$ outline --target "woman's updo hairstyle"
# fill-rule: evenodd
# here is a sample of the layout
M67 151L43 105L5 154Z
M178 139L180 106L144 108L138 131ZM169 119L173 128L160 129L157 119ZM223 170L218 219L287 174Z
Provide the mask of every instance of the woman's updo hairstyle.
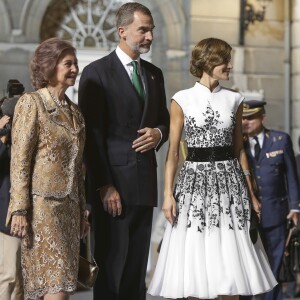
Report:
M220 39L214 38L208 38L200 41L194 48L192 52L192 55L190 63L190 71L192 75L198 78L201 78L204 72L211 76L214 68L219 65L226 64L230 62L231 58L231 52L232 48L229 44L224 41Z
M31 81L33 86L36 90L47 86L51 77L55 74L55 69L58 62L62 55L66 51L72 51L75 55L76 50L69 42L61 40L58 38L50 38L41 43L36 50L32 58L30 65L31 77Z

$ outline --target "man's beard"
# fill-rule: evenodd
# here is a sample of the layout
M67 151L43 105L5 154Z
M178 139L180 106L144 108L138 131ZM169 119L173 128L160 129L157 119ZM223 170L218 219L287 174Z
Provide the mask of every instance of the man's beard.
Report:
M127 39L126 42L129 48L136 53L143 54L144 54L150 51L151 43L147 45L134 44L132 43Z

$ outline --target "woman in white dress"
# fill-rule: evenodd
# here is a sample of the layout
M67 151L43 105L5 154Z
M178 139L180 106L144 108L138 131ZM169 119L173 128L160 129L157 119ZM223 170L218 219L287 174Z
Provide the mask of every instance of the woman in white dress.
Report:
M238 93L220 86L218 80L228 80L231 69L231 46L219 39L209 38L199 42L194 48L190 65L190 72L200 80L192 88L180 91L173 96L171 104L170 142L165 169L165 184L163 210L168 222L155 272L148 291L150 294L174 299L188 296L190 300L215 298L219 296L235 300L241 295L255 295L271 290L277 283L269 266L260 238L253 243L249 234L251 205L255 214L260 217L260 204L255 196L251 183L248 164L243 147L242 124L243 97ZM188 152L187 158L179 174L173 191L173 183L178 162L180 141L183 129L185 130Z

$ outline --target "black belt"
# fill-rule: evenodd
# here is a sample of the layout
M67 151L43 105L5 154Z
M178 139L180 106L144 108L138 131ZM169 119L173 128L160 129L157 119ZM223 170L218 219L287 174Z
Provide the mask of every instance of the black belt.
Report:
M227 146L223 147L217 147L197 148L192 148L188 147L188 154L186 160L187 161L200 162L229 160L234 158L231 146Z

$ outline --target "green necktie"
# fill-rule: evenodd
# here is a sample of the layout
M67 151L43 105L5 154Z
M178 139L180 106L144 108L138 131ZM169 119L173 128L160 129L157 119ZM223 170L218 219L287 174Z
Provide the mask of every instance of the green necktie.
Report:
M138 65L137 61L132 61L133 70L132 79L133 86L134 86L137 92L141 99L142 100L144 101L144 90L141 78L138 72L138 68L137 63Z

